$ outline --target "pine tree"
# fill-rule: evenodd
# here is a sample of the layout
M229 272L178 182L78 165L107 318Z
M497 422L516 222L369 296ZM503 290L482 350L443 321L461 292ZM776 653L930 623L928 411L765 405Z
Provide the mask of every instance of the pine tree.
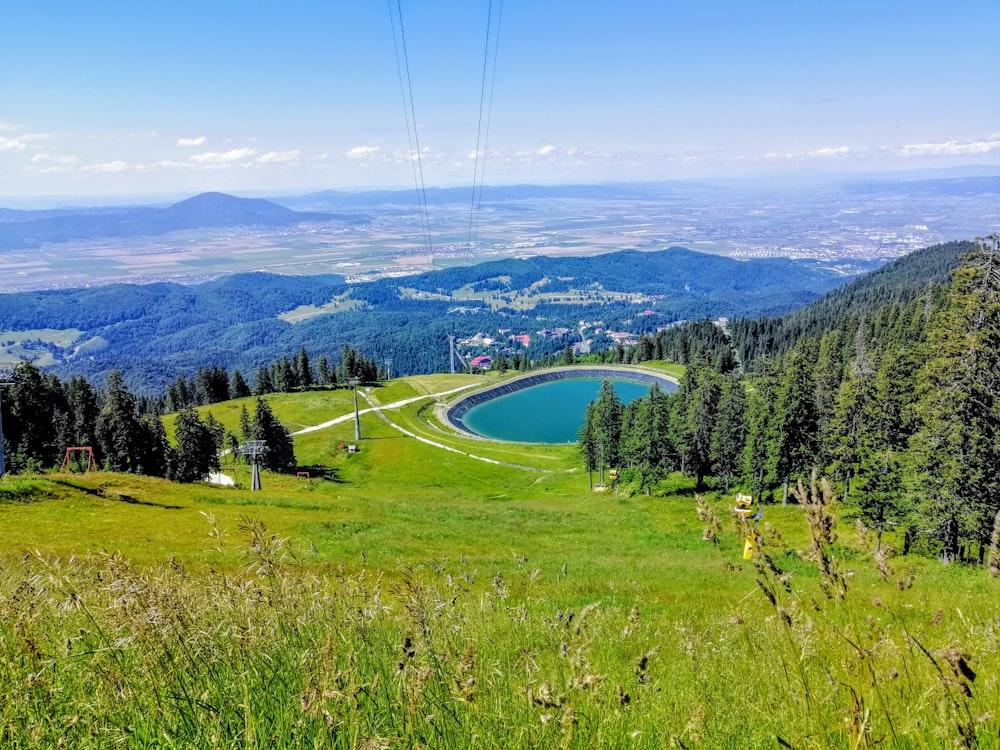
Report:
M173 448L169 445L162 420L157 415L147 414L140 418L140 442L135 448L137 472L150 476L167 477L172 472L176 457Z
M229 388L229 399L238 399L247 398L252 395L251 391L242 373L238 370L234 370L230 379Z
M620 445L623 411L623 406L614 389L610 380L603 380L598 397L594 405L594 438L597 448L597 465L600 471L601 484L604 484L604 472L606 468L614 468L619 465L620 455Z
M51 386L32 362L22 362L13 371L11 384L5 388L3 396L5 450L7 470L13 473L21 471L37 471L55 464L61 447L56 445L56 418L59 413L57 402L62 400L62 394L51 391Z
M816 405L819 455L816 462L820 466L827 466L831 460L828 450L833 443L830 437L831 423L834 417L835 406L839 389L844 376L844 364L842 334L839 328L823 333L820 340L818 356L815 371L815 401Z
M849 501L851 493L851 483L865 457L863 443L869 427L867 423L872 411L874 380L871 362L865 351L860 351L852 361L843 380L838 388L831 417L827 422L824 437L826 441L825 454L831 472L841 477L844 483L843 501Z
M770 442L773 449L769 462L769 474L783 486L783 505L787 502L789 482L799 479L807 479L817 459L818 435L814 395L815 389L812 364L810 357L811 341L803 340L788 356L774 405L775 416L771 424Z
M592 400L587 406L584 421L578 432L578 444L580 452L584 460L584 465L589 477L590 489L593 490L593 472L597 467L598 457L597 450L595 418L595 404Z
M72 376L66 387L66 397L71 417L70 432L73 446L84 446L93 447L97 444L96 435L96 423L99 412L97 394L89 382L81 376ZM99 462L101 457L96 457Z
M300 351L295 363L297 372L298 385L302 388L308 388L312 386L315 380L306 349L303 347Z
M320 354L317 363L319 382L321 386L328 386L332 384L331 379L331 373L328 361L325 355Z
M190 407L178 413L175 424L175 432L177 445L172 477L175 481L184 482L200 481L213 470L218 470L219 464L216 437L211 427L203 422L195 411Z
M1000 463L997 459L997 449L1000 444L1000 255L988 250L977 253L956 270L943 307L931 321L927 342L928 359L916 382L920 395L916 407L920 426L910 443L919 479L918 493L925 520L938 528L943 545L941 559L948 563L959 557L962 538L987 544L1000 502Z
M136 412L135 398L126 387L121 372L115 370L110 372L104 392L101 410L97 420L96 431L97 439L105 465L112 471L135 472L139 470L139 461L134 450L135 446L142 444L143 433Z
M723 481L724 492L728 493L731 485L740 474L743 463L743 453L748 439L749 429L746 392L742 379L737 375L730 375L722 381L718 405L718 411L711 437L711 461L714 468L714 474Z
M270 369L266 367L262 367L257 370L253 395L261 396L275 392L274 385L271 376Z
M685 372L673 401L673 411L670 422L670 434L679 454L681 472L696 478L696 486L701 490L704 486L705 477L712 474L711 448L713 427L715 423L719 397L719 387L714 371L702 364L690 364Z
M293 443L290 433L275 417L267 402L258 397L255 412L251 428L251 439L265 441L268 450L261 459L261 464L264 468L278 472L294 471L297 466Z

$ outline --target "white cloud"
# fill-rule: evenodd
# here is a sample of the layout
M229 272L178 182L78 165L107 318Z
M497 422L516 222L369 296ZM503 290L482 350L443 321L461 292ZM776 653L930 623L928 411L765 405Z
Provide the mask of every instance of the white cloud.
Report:
M119 173L129 169L129 165L127 162L118 160L112 162L90 165L83 167L81 171L103 174L108 174Z
M15 138L7 138L0 135L0 152L9 151L18 151L22 150L26 147L22 140Z
M79 159L75 156L68 155L64 156L60 156L47 153L38 153L31 158L31 162L37 164L43 163L54 164L59 164L66 165L76 163Z
M346 158L354 160L369 159L379 155L381 150L379 147L367 146L357 146L348 150L345 154Z
M199 137L185 138L179 138L177 142L178 146L190 147L203 145L207 140L205 136L197 136Z
M216 165L222 165L227 164L251 157L256 151L251 148L241 148L223 152L206 152L194 155L190 157L192 161L199 164Z
M301 152L298 149L278 152L269 152L262 155L255 161L260 164L298 164L300 159Z
M1000 148L1000 138L991 135L990 139L966 142L952 141L904 145L899 152L904 156L948 155L946 156L978 154L983 154Z
M555 151L555 146L550 144L538 149L537 154L541 156L547 156Z
M805 156L834 157L843 156L853 151L849 146L841 146L839 147L827 147L814 150L806 153Z
M20 129L24 126L22 126L12 123L0 121L0 131L15 131Z

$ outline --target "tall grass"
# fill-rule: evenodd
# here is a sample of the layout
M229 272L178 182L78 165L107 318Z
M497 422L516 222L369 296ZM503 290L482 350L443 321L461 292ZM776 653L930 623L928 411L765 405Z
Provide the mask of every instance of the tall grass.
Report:
M913 578L882 555L876 583L855 586L856 577L838 556L829 491L799 489L812 532L809 550L796 554L770 528L752 564L736 564L726 549L739 537L718 506L702 503L701 516L720 543L717 560L730 576L754 576L758 590L710 612L680 601L625 593L608 581L580 580L574 565L540 567L520 553L504 566L482 572L462 558L383 570L355 569L306 562L307 554L249 517L230 535L205 513L213 546L240 545L244 563L236 569L191 571L177 561L141 569L116 554L58 560L34 553L0 568L0 745L18 748L133 748L645 747L998 747L1000 620L995 610L971 617L954 601L927 618L927 602L915 598ZM679 598L698 595L678 587Z

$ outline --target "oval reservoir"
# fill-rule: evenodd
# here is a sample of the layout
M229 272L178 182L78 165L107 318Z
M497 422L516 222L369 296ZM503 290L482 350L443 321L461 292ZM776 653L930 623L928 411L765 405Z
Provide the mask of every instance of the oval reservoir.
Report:
M496 397L472 407L461 418L462 425L470 431L487 438L508 441L538 443L559 443L574 442L585 417L587 405L598 397L603 378L593 377L551 380ZM623 379L610 379L619 398L625 403L648 394L651 385Z

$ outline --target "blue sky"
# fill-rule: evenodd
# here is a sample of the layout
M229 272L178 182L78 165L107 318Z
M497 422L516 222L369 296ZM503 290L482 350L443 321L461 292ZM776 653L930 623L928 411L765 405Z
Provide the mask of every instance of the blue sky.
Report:
M795 2L508 0L504 1L485 172L487 184L629 181L850 171L879 172L978 164L1000 165L1000 3L996 0ZM200 2L143 3L34 0L7 5L0 28L0 197L45 195L182 194L214 189L246 193L413 186L413 177L388 4L380 0L296 0L290 3ZM425 183L430 186L472 184L489 0L401 0Z

